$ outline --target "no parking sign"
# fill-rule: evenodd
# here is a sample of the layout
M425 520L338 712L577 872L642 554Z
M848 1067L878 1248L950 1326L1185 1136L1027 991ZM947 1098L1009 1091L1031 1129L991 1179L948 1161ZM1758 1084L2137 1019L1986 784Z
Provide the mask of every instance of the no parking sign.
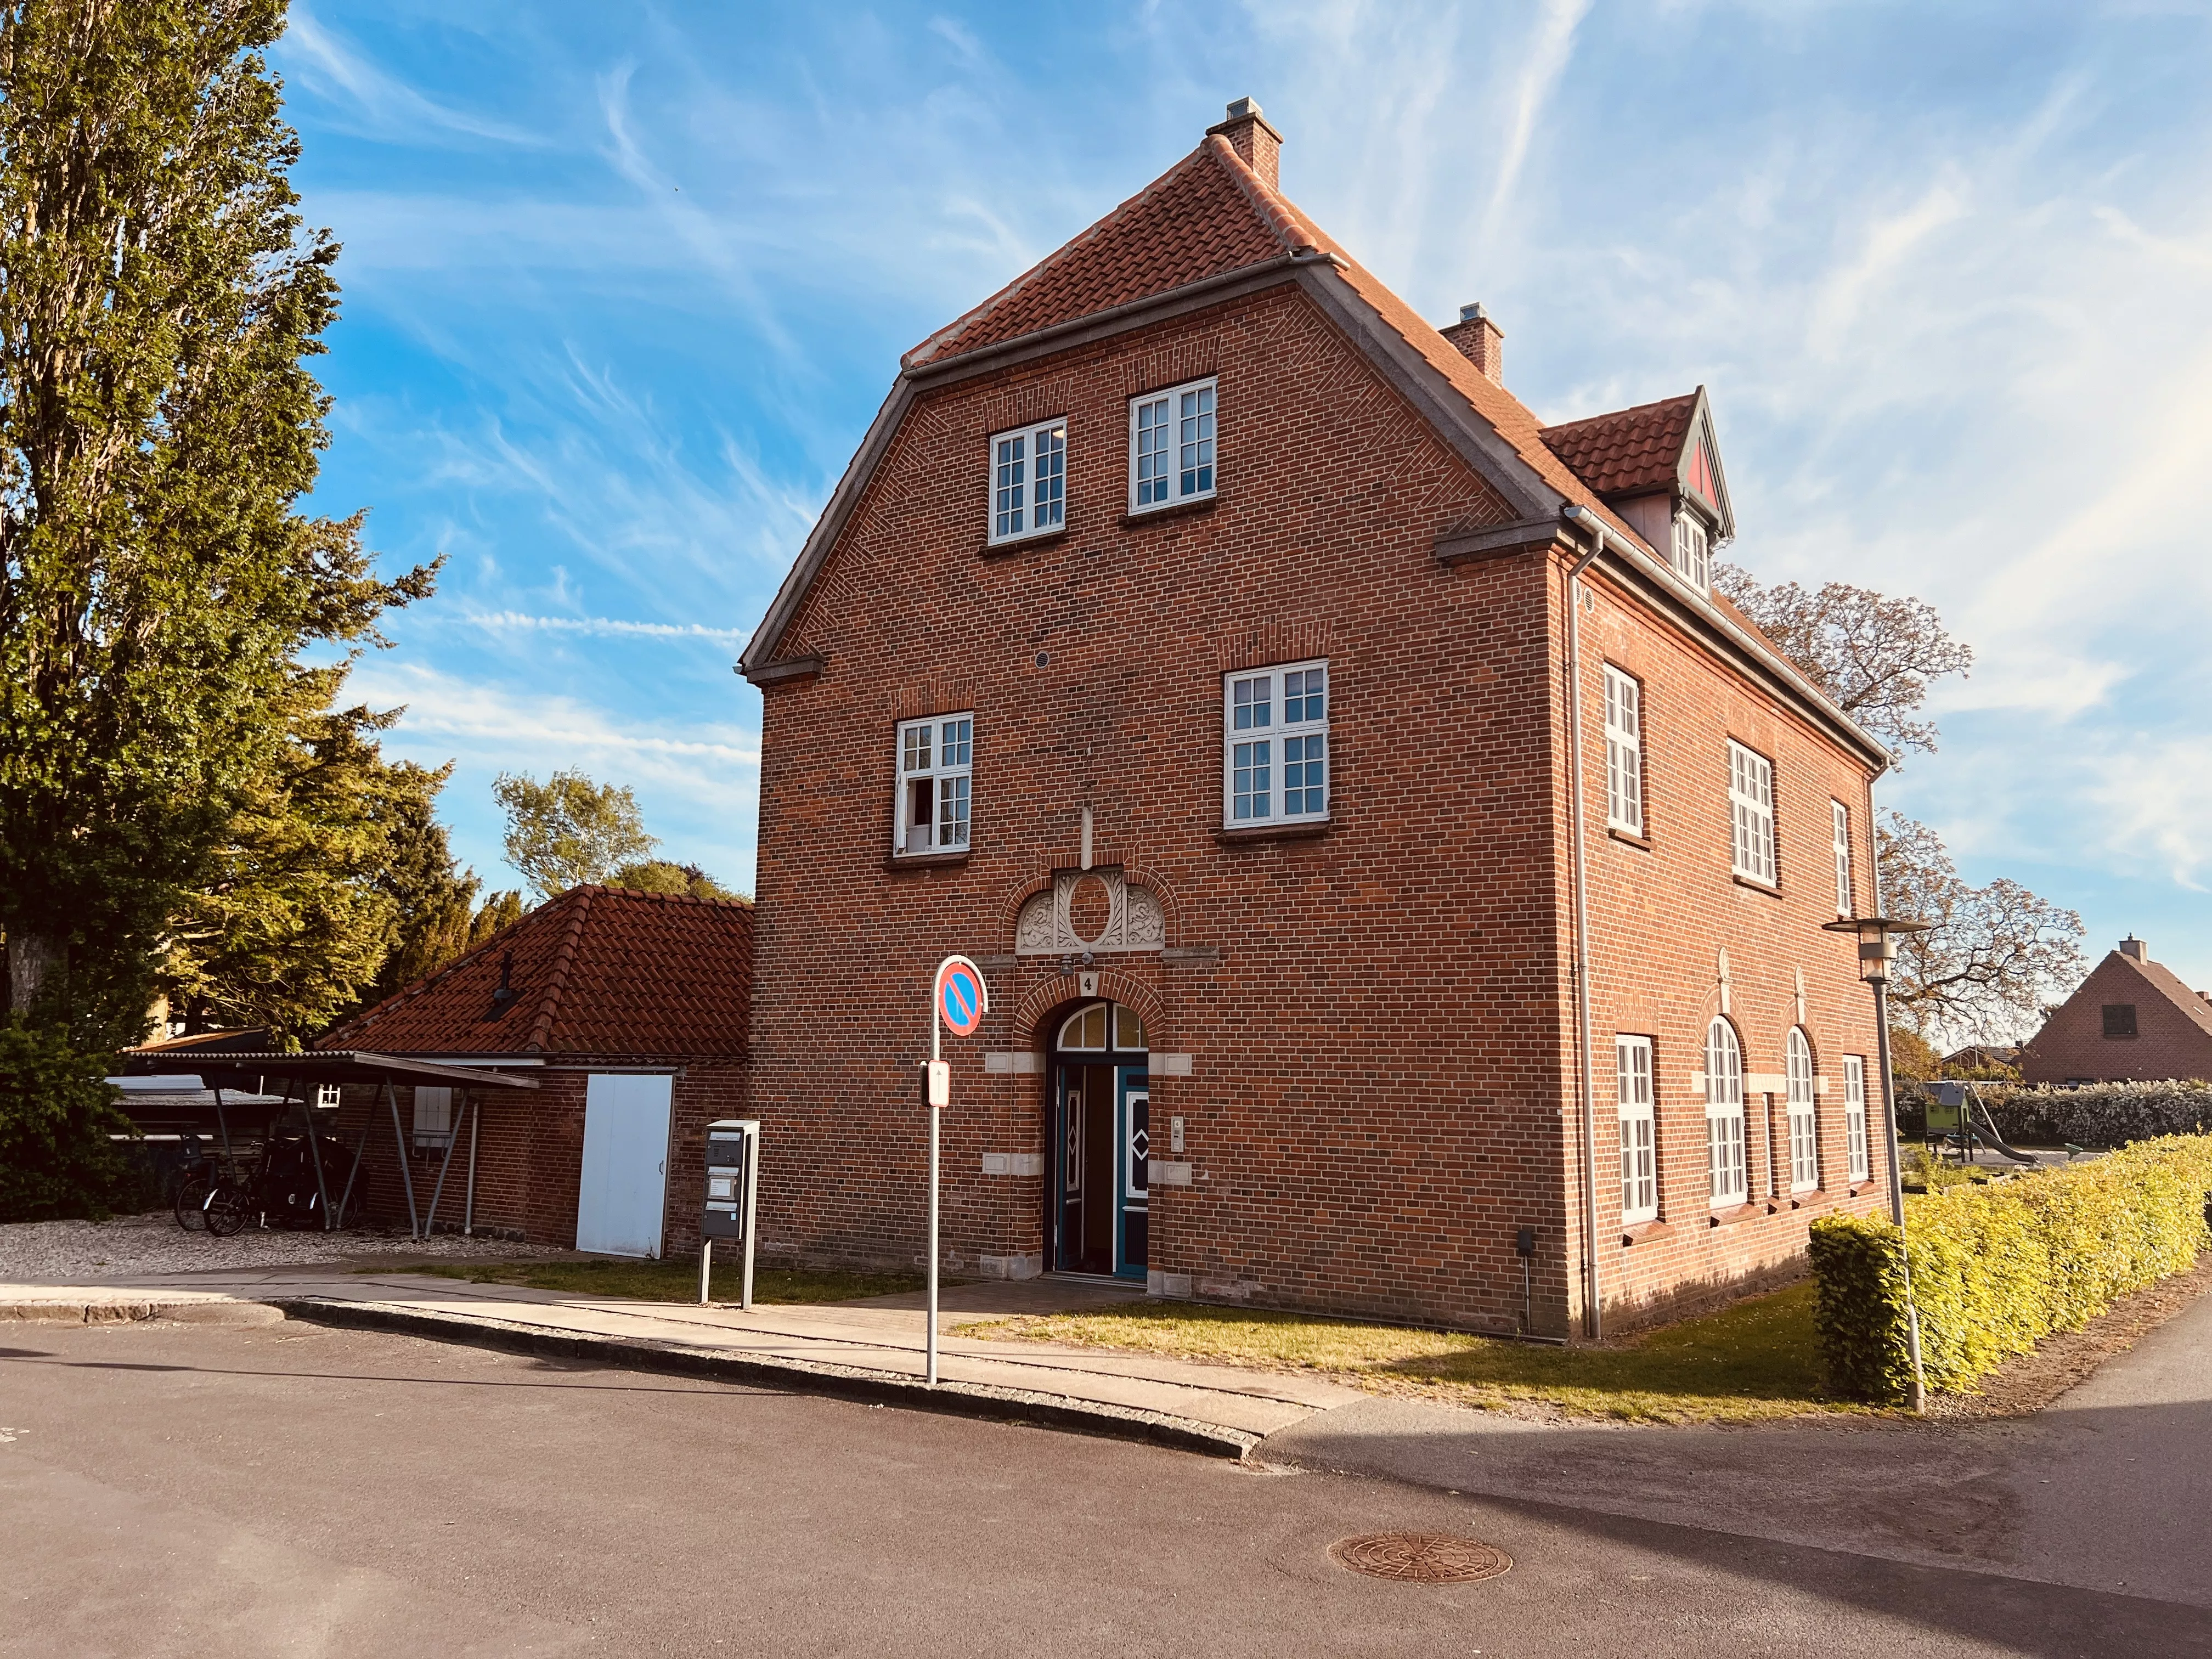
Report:
M939 1016L945 1029L959 1037L975 1036L988 1010L988 994L981 972L969 959L957 955L946 957L939 965L936 979L936 999Z

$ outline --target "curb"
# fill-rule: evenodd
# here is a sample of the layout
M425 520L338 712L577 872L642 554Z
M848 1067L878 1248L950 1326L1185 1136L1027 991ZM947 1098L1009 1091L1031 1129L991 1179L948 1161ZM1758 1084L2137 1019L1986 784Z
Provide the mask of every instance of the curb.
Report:
M1004 1386L956 1382L926 1382L885 1372L811 1360L738 1354L653 1339L589 1335L491 1318L429 1312L391 1304L301 1297L269 1299L265 1304L295 1320L328 1326L390 1331L446 1341L551 1358L592 1360L626 1369L702 1377L989 1420L1030 1424L1073 1432L1134 1441L1241 1462L1263 1436L1173 1414Z
M283 1311L265 1303L212 1299L171 1302L152 1300L86 1302L26 1301L0 1303L0 1322L60 1323L86 1325L163 1321L213 1326L255 1327L282 1322Z

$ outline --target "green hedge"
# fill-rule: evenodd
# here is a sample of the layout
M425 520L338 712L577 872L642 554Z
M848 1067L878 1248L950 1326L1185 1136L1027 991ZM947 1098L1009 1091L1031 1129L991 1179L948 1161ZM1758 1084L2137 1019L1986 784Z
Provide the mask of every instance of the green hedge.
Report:
M2089 1164L1908 1200L1906 1222L1914 1297L1920 1311L1923 1369L1931 1390L1961 1391L2051 1332L2079 1328L2123 1296L2189 1267L2212 1240L2212 1136L2178 1135L2132 1145ZM1817 1286L1817 1324L1832 1389L1845 1396L1892 1403L1906 1398L1910 1376L1905 1303L1894 1226L1885 1219L1833 1216L1813 1223L1809 1249Z
M115 1091L104 1081L104 1058L73 1048L65 1035L10 1022L0 1024L0 1223L70 1218L103 1219L111 1213L147 1207L157 1196L141 1160L127 1154L112 1136L135 1133L131 1120L114 1108Z

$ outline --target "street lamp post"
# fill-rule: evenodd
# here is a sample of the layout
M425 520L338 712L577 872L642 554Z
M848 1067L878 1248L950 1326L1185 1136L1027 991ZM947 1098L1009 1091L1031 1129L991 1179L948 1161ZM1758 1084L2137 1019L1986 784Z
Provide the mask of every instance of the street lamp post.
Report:
M1891 1216L1899 1233L1900 1263L1908 1318L1908 1345L1911 1372L1910 1407L1916 1414L1925 1410L1926 1391L1917 1304L1912 1292L1909 1257L1905 1241L1905 1215L1891 1063L1887 987L1898 935L1926 931L1928 923L1876 916L1844 919L1822 925L1825 931L1853 935L1858 939L1859 975L1873 989L1877 1022L1878 1059L1884 1116L1887 1131Z

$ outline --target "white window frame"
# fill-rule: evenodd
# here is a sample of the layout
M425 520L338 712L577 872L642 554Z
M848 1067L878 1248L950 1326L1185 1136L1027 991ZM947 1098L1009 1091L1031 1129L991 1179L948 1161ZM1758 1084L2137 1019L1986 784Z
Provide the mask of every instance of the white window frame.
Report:
M325 1083L317 1085L316 1106L320 1109L333 1109L341 1107L343 1103L343 1085L336 1083Z
M1792 1026L1785 1041L1785 1058L1790 1178L1790 1191L1794 1194L1816 1190L1820 1184L1817 1106L1813 1057L1809 1042L1802 1028Z
M458 1090L447 1085L417 1085L413 1089L410 1107L412 1146L419 1150L443 1150L452 1146Z
M1673 520L1670 562L1676 572L1704 592L1711 592L1711 532L1702 518L1686 506L1677 507Z
M1741 1042L1730 1022L1718 1016L1709 1025L1705 1045L1705 1082L1710 1203L1712 1209L1735 1208L1748 1201L1743 1072Z
M1128 406L1128 512L1134 514L1212 497L1218 492L1218 379L1210 376L1131 398Z
M1631 1225L1656 1220L1659 1212L1652 1039L1644 1036L1616 1035L1616 1080L1620 1133L1622 1223Z
M921 857L967 850L972 838L972 767L975 717L972 711L937 714L897 722L894 740L894 856ZM929 811L925 822L915 821L916 783L929 784ZM949 765L944 762L949 728L959 758ZM927 733L926 746L909 742L909 733ZM957 807L948 813L948 797Z
M1642 686L1636 678L1607 663L1603 670L1608 826L1641 838L1644 834L1642 753Z
M1843 1059L1848 1170L1849 1179L1856 1183L1870 1178L1865 1090L1865 1063L1863 1056L1846 1054Z
M1852 872L1852 848L1849 809L1844 803L1832 799L1832 839L1835 865L1837 913L1839 918L1850 918L1855 915Z
M1059 417L991 434L988 450L988 544L1000 545L1060 531L1066 527L1067 420ZM1038 477L1041 455L1047 464L1044 477Z
M1778 887L1776 853L1772 763L1765 757L1732 738L1728 744L1733 872L1766 887Z
M1227 829L1329 821L1334 803L1335 758L1329 726L1336 690L1328 659L1320 659L1234 671L1223 675L1223 823ZM1287 811L1291 769L1297 766L1302 811ZM1304 712L1316 696L1322 703L1322 714L1312 718ZM1304 804L1316 788L1322 799L1317 810ZM1320 768L1320 783L1310 782L1313 767ZM1294 701L1300 712L1297 719L1289 718ZM1310 677L1320 676L1320 689L1314 691ZM1295 744L1300 752L1294 760L1289 752Z

